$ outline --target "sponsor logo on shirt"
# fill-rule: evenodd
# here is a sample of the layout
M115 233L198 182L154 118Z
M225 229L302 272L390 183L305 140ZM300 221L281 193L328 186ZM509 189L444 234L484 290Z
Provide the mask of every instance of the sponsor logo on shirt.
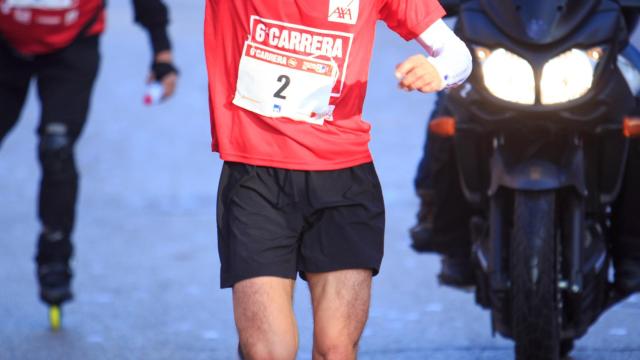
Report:
M332 92L332 96L340 96L346 74L349 55L353 40L353 34L342 32L314 28L251 16L251 33L249 41L252 45L247 50L249 56L275 63L306 71L310 71L329 76L336 66L339 72L338 78ZM321 61L316 62L308 59L310 57ZM323 62L331 62L333 66L325 64Z
M349 24L355 24L358 18L359 4L359 0L329 0L329 8L328 21Z
M74 7L78 4L78 0L3 0L5 1L0 1L2 9L15 8L25 8L47 10L61 10L70 9Z
M250 44L245 50L245 56L263 61L269 63L282 66L288 65L291 68L303 71L311 72L327 76L332 76L332 66L326 65L318 61L305 60L302 58L296 55L262 46L257 44Z
M256 43L268 45L283 50L294 51L302 54L311 55L321 55L330 58L339 58L344 57L344 38L324 34L314 29L297 29L273 23L272 25L266 20L255 23L253 37Z
M64 19L65 26L66 25L70 25L74 23L78 20L79 16L79 11L74 9L74 10L69 11L65 14Z
M16 10L13 15L16 22L22 24L31 24L32 14L30 10Z
M77 7L79 4L79 0L0 0L0 14L9 15L13 12L14 21L21 24L28 25L34 24L48 26L71 25L78 21L79 13Z

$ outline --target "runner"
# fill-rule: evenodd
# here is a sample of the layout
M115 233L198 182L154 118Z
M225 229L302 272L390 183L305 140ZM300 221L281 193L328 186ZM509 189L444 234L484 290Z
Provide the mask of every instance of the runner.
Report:
M78 176L74 160L74 147L85 123L92 89L99 65L98 40L105 26L105 13L103 0L0 0L0 142L18 120L32 78L37 80L37 89L42 108L42 113L38 130L39 140L38 150L42 173L39 200L39 214L42 230L39 236L36 260L41 299L48 304L57 306L72 298L70 283L72 275L68 260L72 255L71 235L74 223L76 198L78 189ZM137 22L146 28L150 35L154 56L150 78L163 82L165 98L171 96L175 88L177 73L172 63L172 53L166 29L168 23L167 10L161 0L134 0Z
M415 55L398 66L396 72L401 89L434 92L461 82L470 74L471 58L467 48L440 19L445 13L436 0L294 0L278 2L266 0L208 0L205 21L205 46L209 79L213 148L225 162L220 179L217 216L222 288L232 287L235 319L239 334L241 354L248 359L294 359L297 351L297 330L292 308L293 286L298 272L309 284L313 304L314 324L314 358L350 359L356 356L358 342L368 314L372 276L378 273L383 253L384 208L381 190L368 147L370 125L361 118L376 22L379 18L406 40L416 39L431 56Z

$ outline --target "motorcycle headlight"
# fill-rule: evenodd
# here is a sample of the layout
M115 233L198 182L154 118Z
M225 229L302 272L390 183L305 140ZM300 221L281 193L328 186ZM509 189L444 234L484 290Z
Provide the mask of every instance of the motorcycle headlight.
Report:
M599 48L594 48L586 51L577 49L569 50L548 61L543 68L540 84L541 100L541 104L548 105L562 103L576 99L586 94L591 87L593 82L595 68L602 55L602 50Z
M485 86L493 95L506 101L523 104L532 105L535 101L535 80L532 66L524 59L506 50L501 48L491 51L485 48L476 48L476 58L480 61Z

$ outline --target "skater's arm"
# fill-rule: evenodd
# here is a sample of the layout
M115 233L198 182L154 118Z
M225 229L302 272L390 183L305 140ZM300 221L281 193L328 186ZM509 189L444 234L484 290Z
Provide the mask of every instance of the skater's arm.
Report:
M133 0L135 16L135 22L139 24L147 30L149 34L154 54L157 54L164 51L171 50L171 45L168 34L167 29L169 23L168 10L165 4L160 0Z
M158 81L162 83L164 89L163 98L168 98L174 93L177 82L177 70L173 63L173 55L171 49L171 43L168 34L167 29L169 22L168 7L160 0L133 0L135 15L135 21L147 30L149 35L154 56L149 78L149 82L154 81Z
M438 20L417 37L416 41L427 51L428 57L421 54L412 56L396 67L396 76L400 81L399 86L407 91L416 90L423 92L433 92L458 85L466 80L472 69L472 59L466 44L456 36L453 32L442 20Z

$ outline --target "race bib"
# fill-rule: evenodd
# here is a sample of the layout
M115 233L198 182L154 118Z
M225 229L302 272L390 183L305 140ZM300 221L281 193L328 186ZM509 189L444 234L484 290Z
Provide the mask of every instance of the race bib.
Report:
M235 96L233 103L243 108L264 116L273 117L284 117L299 121L303 121L322 126L325 120L331 120L332 108L329 104L330 97L338 75L337 65L331 62L280 51L247 41L244 46L243 53L241 58Z
M344 87L349 55L353 40L353 34L324 29L315 28L252 16L250 25L251 33L244 44L239 65L234 104L257 114L270 117L283 117L298 121L321 125L326 121L332 120L333 106L329 104L331 97L339 97Z
M5 0L2 5L3 8L27 8L31 9L54 10L64 10L73 8L76 0Z

